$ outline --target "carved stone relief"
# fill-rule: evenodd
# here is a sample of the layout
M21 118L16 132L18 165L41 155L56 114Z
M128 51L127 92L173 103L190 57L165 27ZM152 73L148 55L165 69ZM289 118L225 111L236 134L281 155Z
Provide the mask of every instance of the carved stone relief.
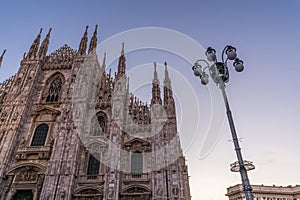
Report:
M21 171L16 174L15 182L24 181L29 181L33 182L37 181L37 176L38 178L37 172L32 170L27 170L29 171Z

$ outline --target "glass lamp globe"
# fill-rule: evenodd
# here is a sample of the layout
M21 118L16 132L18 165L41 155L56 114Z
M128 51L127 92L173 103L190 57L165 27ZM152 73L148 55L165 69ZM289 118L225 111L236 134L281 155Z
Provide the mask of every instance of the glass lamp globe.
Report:
M214 53L211 53L207 54L207 60L210 61L215 61L216 59L216 54Z
M229 45L226 51L227 57L229 60L234 60L237 56L236 49L234 47L230 46Z
M199 65L195 65L193 68L194 74L196 76L201 76L202 72L202 70L200 66Z
M203 75L199 78L201 79L201 83L204 85L207 85L209 81L209 76L207 74L203 73Z
M234 64L233 62L233 66L234 66L236 71L238 72L242 72L244 69L243 61L237 58L236 57Z
M215 49L211 48L212 47L208 47L205 53L207 57L207 60L210 61L215 61L216 59L216 53Z
M244 69L244 65L241 63L240 63L235 66L235 70L238 72L242 72Z

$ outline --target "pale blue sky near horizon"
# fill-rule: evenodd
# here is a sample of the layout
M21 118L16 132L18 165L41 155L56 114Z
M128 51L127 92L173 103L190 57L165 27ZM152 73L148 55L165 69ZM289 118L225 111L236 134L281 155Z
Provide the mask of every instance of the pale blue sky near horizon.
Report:
M95 24L99 24L98 33L98 42L103 41L113 35L133 28L148 27L160 27L176 30L192 38L204 47L212 46L217 50L218 56L225 45L230 44L237 47L239 56L245 63L245 72L238 74L232 68L227 90L238 134L242 139L241 145L245 159L253 161L256 166L256 170L249 172L250 181L255 184L278 185L290 185L300 184L300 164L299 155L300 127L299 118L300 108L299 104L300 96L298 79L300 72L298 50L300 43L300 0L256 1L235 0L231 1L140 1L136 0L124 1L59 1L1 1L0 6L0 53L7 48L0 71L0 82L16 73L24 52L28 52L30 46L41 26L43 28L42 39L51 26L52 30L48 53L52 52L66 43L72 48L77 49L86 25L90 25L89 34L89 40L94 29ZM240 183L240 176L229 171L229 164L236 160L233 145L230 141L230 133L226 120L220 139L210 155L203 159L199 159L201 141L196 142L189 150L185 152L191 178L191 193L194 199L210 199L214 200L225 199L226 187ZM200 84L197 78L193 76L190 66L186 62L166 54L168 63L184 75L190 82L202 103L202 107L209 107L210 102L207 89ZM137 65L155 60L161 63L165 62L160 52L142 51L128 55L127 63L128 69ZM203 133L199 133L199 140L203 139ZM143 53L150 54L143 57Z

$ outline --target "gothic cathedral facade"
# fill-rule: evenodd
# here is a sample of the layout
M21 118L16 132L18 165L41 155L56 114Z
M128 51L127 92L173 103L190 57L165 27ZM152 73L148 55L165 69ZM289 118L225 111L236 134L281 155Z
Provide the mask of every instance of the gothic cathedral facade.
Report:
M117 72L112 76L110 70L107 74L105 67L105 56L101 67L97 59L95 51L97 46L97 25L95 29L88 48L88 26L80 42L78 51L65 45L52 53L47 55L50 38L51 28L40 45L42 28L33 42L28 53L24 55L17 73L13 76L0 84L0 200L97 200L107 199L116 200L191 200L187 166L180 145L177 129L175 103L166 62L163 88L163 98L161 98L160 83L157 77L156 66L154 66L154 75L152 85L152 96L150 105L141 101L129 92L129 80L126 74L126 62L123 44L119 59ZM98 74L94 87L95 93L92 104L81 104L80 98L74 105L74 93L83 94L89 90L81 87L92 82L80 71L89 63L102 70L96 70ZM87 109L92 107L95 113L92 117L86 115ZM155 108L162 108L165 114L160 113L155 117ZM166 148L166 144L174 143Z

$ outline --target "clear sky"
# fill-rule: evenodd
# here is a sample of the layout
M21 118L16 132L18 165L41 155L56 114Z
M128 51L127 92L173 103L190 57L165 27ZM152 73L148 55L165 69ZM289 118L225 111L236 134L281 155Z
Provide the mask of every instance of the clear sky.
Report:
M165 0L141 1L135 0L121 1L59 1L2 1L0 5L0 53L7 49L0 71L0 77L1 81L16 73L24 52L27 52L40 27L44 27L43 38L48 28L53 27L48 54L66 43L73 48L77 49L86 25L90 25L89 39L96 23L99 25L98 35L100 43L113 35L133 28L150 27L159 27L177 30L193 39L204 47L213 46L220 53L225 45L230 44L238 48L239 57L244 60L246 68L243 73L237 73L231 68L231 79L227 86L228 95L241 144L244 158L253 161L256 166L254 171L249 172L250 181L254 184L279 185L290 185L300 184L300 164L299 155L300 127L299 118L300 108L299 104L300 96L298 79L300 71L298 50L300 45L300 0L254 1L237 0L229 1L185 1ZM205 132L211 115L210 111L211 101L207 87L202 86L197 78L193 76L190 64L178 57L155 51L143 51L128 54L127 65L129 70L137 65L155 61L162 63L167 60L168 64L184 76L192 87L201 103L201 127L193 144L184 150L189 168L190 182L193 199L210 199L214 200L225 199L226 188L241 182L239 174L235 174L229 171L229 164L236 160L227 121L225 121L220 137L213 151L205 158L200 158L200 152L205 136ZM180 133L184 142L185 133ZM198 120L188 119L192 122Z

